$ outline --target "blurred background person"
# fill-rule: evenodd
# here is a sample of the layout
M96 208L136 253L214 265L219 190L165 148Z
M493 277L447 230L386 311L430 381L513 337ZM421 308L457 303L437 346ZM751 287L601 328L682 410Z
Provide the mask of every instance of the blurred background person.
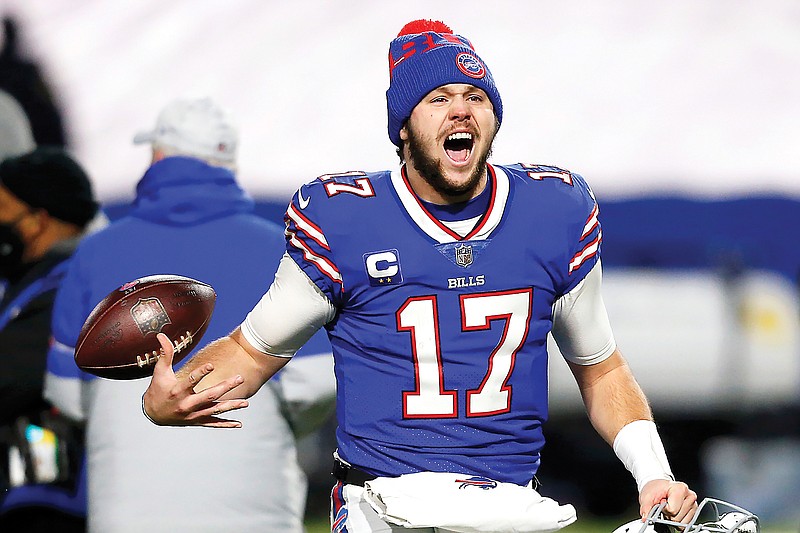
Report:
M174 100L161 110L154 130L137 134L134 142L151 144L152 163L136 186L136 198L128 214L81 243L56 300L53 323L55 341L49 354L46 396L73 418L86 421L87 443L89 531L106 533L135 532L303 531L307 481L297 459L295 435L312 429L332 412L335 390L332 358L327 340L319 335L308 345L298 367L284 374L274 387L266 387L252 399L242 431L182 431L154 426L143 417L140 405L149 380L113 381L82 374L74 363L74 348L83 322L100 299L124 283L151 274L179 274L211 284L217 292L216 307L206 334L196 348L232 330L272 281L272 274L285 250L282 227L254 215L254 201L239 185L234 174L239 134L228 113L208 98Z
M42 397L43 380L50 335L50 323L55 293L63 279L67 263L80 237L99 211L89 178L80 165L59 147L40 147L29 153L5 159L0 165L0 276L6 283L0 306L0 360L4 369L0 376L0 436L4 497L0 509L0 531L85 531L85 488L78 480L79 465L82 455L81 428L71 426Z
M36 145L33 138L28 118L18 101L7 92L0 89L0 161L4 160L9 157L24 154L34 149Z
M0 87L18 100L30 122L32 133L37 145L49 145L65 147L69 144L60 106L47 79L38 63L23 56L19 41L18 21L13 16L5 16L2 20L4 43L0 53Z

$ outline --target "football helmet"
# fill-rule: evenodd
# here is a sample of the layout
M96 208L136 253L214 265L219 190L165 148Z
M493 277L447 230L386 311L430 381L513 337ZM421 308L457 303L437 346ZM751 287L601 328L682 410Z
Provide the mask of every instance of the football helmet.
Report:
M639 519L625 524L615 529L613 533L760 533L760 526L758 517L745 509L721 500L712 498L705 498L700 504L691 522L686 524L669 520L664 517L663 512L666 502L654 506L643 522Z

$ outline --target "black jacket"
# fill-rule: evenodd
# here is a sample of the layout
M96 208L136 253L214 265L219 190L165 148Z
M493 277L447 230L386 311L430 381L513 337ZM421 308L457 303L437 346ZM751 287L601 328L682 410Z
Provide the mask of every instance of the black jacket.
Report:
M43 382L50 336L50 321L55 295L64 271L63 264L73 252L76 242L61 242L40 260L30 265L20 278L7 286L0 305L0 363L4 370L0 374L0 403L4 406L0 413L0 426L6 426L19 416L46 408L42 395Z

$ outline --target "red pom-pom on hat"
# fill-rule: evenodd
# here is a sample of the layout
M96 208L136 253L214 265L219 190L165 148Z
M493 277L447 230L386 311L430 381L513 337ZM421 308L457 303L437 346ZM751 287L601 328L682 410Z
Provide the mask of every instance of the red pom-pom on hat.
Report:
M433 32L443 34L452 34L453 32L450 27L443 22L426 19L420 19L408 23L401 29L397 36L398 37L405 35L422 33L425 32Z

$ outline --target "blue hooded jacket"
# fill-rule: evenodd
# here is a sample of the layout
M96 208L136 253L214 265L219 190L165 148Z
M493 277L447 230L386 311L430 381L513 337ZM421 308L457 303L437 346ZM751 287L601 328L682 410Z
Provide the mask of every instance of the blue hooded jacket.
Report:
M176 369L207 343L229 333L239 325L269 287L285 247L283 228L256 215L254 200L239 186L232 171L189 157L169 157L153 164L137 184L136 198L129 213L82 241L69 263L68 270L56 297L52 323L53 341L48 355L47 372L60 384L73 382L77 384L97 378L78 369L74 362L74 350L83 323L96 304L110 292L125 283L140 277L157 274L175 274L190 277L210 284L217 291L217 301L207 331L189 356L176 365ZM55 403L68 415L74 418L84 417L80 386L59 387L65 392ZM323 332L315 335L296 356L329 353L330 346ZM6 502L6 506L29 504L38 498L40 504L48 505L48 496L31 487L26 497ZM81 482L80 491L70 504L74 513L85 512L85 486Z
M195 351L208 342L229 333L240 323L269 287L285 246L283 228L254 214L255 202L237 183L233 173L227 169L211 166L199 160L185 157L169 157L152 165L137 185L137 196L130 212L101 231L86 238L73 256L70 269L57 297L53 326L55 341L68 347L75 347L82 324L97 302L124 283L140 277L156 274L176 274L193 278L212 285L217 293L217 302L207 331ZM49 358L48 371L63 377L82 375L73 360ZM322 335L316 335L299 353L318 353L331 351ZM83 373L84 380L94 378Z

